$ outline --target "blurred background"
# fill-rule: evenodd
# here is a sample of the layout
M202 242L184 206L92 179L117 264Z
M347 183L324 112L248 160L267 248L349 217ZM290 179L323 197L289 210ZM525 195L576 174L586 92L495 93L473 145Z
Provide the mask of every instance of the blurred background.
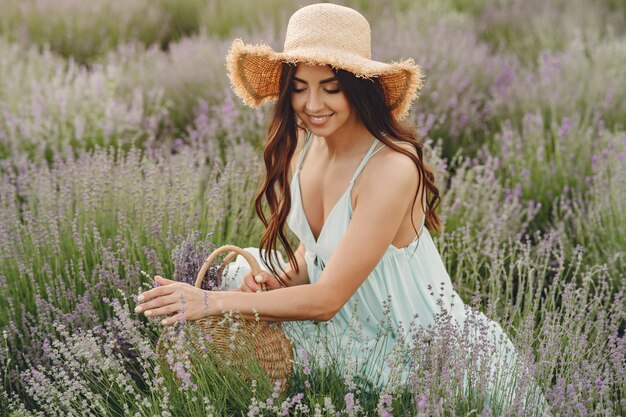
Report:
M308 0L0 0L0 327L5 335L0 357L4 386L0 409L8 410L10 392L29 405L43 401L27 388L37 384L26 370L50 365L49 343L108 321L117 314L113 306L101 300L135 292L147 281L141 270L189 280L182 272L217 245L257 246L263 229L251 205L262 174L261 153L271 104L257 109L245 108L230 90L223 59L233 39L266 43L281 51L288 17ZM434 169L442 197L439 214L446 224L435 240L459 294L467 301L477 289L483 294L478 303L491 315L504 318L517 345L527 348L539 363L538 375L551 399L563 413L619 415L626 410L624 315L626 224L626 0L348 0L335 2L358 9L371 23L374 60L389 61L410 57L423 67L424 86L409 119L426 145L426 162ZM526 323L533 337L515 336L522 323ZM571 388L576 401L562 394Z

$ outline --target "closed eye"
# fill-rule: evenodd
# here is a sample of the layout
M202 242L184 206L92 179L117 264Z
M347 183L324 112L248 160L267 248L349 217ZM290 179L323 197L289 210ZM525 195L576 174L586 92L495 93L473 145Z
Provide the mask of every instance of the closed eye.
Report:
M324 89L325 92L329 94L336 94L340 92L341 91L338 87L337 89ZM306 90L306 88L300 88L292 87L292 92L297 93L298 93L302 92Z

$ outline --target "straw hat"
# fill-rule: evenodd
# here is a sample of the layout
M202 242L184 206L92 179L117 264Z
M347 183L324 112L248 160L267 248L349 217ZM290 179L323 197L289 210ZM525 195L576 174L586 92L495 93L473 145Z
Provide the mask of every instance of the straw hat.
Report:
M420 67L411 59L388 63L379 62L371 59L371 30L368 22L359 12L347 7L325 3L305 6L293 14L289 20L283 52L274 52L269 45L247 45L240 38L234 41L227 55L227 66L230 80L234 91L247 105L257 106L264 102L277 99L279 95L279 79L283 63L303 63L317 65L327 65L354 73L359 78L380 78L387 103L395 116L400 119L405 117L422 84Z

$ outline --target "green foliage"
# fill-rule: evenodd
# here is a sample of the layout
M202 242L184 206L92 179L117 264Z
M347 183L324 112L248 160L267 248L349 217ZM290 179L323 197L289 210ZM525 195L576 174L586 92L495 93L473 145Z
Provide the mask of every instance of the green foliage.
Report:
M143 157L137 149L116 157L113 152L101 150L48 167L40 166L27 173L18 171L2 174L2 180L0 217L6 225L0 245L4 250L0 259L0 275L10 277L11 286L3 285L0 306L5 313L0 319L2 328L13 322L15 327L24 329L24 339L14 341L21 344L42 343L37 334L25 330L29 325L43 334L53 333L52 322L62 316L73 326L84 326L94 319L93 314L103 320L111 313L99 300L104 296L114 296L117 288L132 291L138 287L139 269L150 269L168 276L172 275L172 248L189 233L190 224L204 236L211 235L215 244L230 243L247 246L257 241L261 233L251 203L258 179L258 160L250 147L240 147L238 156L224 165L219 160L207 161L203 155L212 148L189 150L171 156ZM20 189L7 183L12 175L19 177ZM15 349L13 360L20 364L23 360ZM229 222L223 222L224 213L229 213ZM12 304L11 300L21 300L19 305Z
M211 38L204 36L193 36L170 43L166 52L158 48L145 49L135 46L121 48L103 57L99 62L103 65L115 65L119 70L115 85L116 94L123 96L138 87L145 91L161 90L163 103L167 109L167 127L172 129L165 132L165 136L175 135L184 138L186 128L193 123L200 102L205 102L210 106L219 106L224 100L225 95L229 88L229 84L224 63L214 57L226 55L230 41Z
M541 53L563 51L573 42L581 41L586 42L609 40L616 34L623 34L626 21L626 8L610 10L614 7L607 2L551 0L547 2L536 0L526 1L509 0L505 1L490 2L480 9L476 16L476 25L480 38L490 44L495 49L514 53L524 62L531 65L536 64L539 60Z
M9 39L26 42L31 45L49 45L52 50L65 57L71 57L82 63L87 63L119 44L134 40L149 44L164 38L167 28L162 23L167 19L162 10L147 0L82 2L73 0L65 0L58 2L44 2L7 0L3 5L3 9L8 10L6 17L0 20L0 32L5 33Z
M279 49L288 16L308 1L246 0L3 1L0 20L0 330L1 411L13 415L54 414L56 407L109 415L241 415L256 407L265 412L304 394L289 411L292 415L331 414L346 409L353 393L364 414L380 413L385 406L395 414L480 414L485 398L474 392L425 401L428 411L420 410L418 392L405 387L387 398L387 392L358 376L346 379L346 365L352 366L341 349L330 352L338 361L325 368L313 356L310 370L297 362L292 384L285 394L274 393L269 382L246 383L211 363L191 357L198 391L181 389L180 376L149 354L161 330L151 322L130 320L130 294L147 285L140 270L172 276L172 250L193 231L209 243L257 246L263 231L251 205L263 170L260 156L270 108L246 109L230 91L223 58L233 37L266 42ZM434 240L460 297L466 301L480 291L475 305L504 325L519 351L537 363L535 378L554 401L555 415L580 412L623 415L626 390L623 380L624 279L626 259L624 172L626 111L626 6L623 1L421 0L347 0L338 2L361 10L372 24L374 58L385 62L411 56L424 70L425 84L410 119L425 142L425 160L433 171L442 199L438 211L446 227ZM415 384L441 394L451 382L423 372ZM37 393L22 377L39 370L50 390ZM427 351L438 356L430 340L417 355L429 365ZM55 350L69 359L57 367L47 354ZM67 400L69 374L76 381Z
M564 193L558 198L553 207L553 217L563 220L555 226L568 236L567 242L569 250L577 246L585 248L584 261L585 265L599 265L606 264L615 274L615 280L613 284L616 289L621 287L623 278L626 273L626 235L618 232L626 222L626 202L623 187L626 182L623 164L626 153L623 135L617 135L600 153L593 152L591 174L585 178L585 186L567 187Z
M232 37L236 32L240 37L242 32L249 35L270 28L277 30L281 27L286 26L286 22L289 16L297 10L298 6L294 1L270 0L257 0L252 2L247 0L215 0L207 3L201 12L202 29L209 35L223 38Z
M171 41L176 41L187 36L190 36L198 33L202 23L201 17L201 13L208 0L158 0L156 3L160 5L168 17L169 28L169 32L161 41L161 46L166 47Z

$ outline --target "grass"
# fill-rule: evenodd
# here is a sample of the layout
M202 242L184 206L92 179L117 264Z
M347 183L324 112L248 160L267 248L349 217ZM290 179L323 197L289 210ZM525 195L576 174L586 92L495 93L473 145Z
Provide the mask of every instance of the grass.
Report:
M409 120L420 132L443 199L439 211L446 229L433 237L459 297L501 324L519 354L521 367L503 385L519 395L493 399L483 374L468 371L467 357L451 349L473 341L463 341L442 315L433 329L411 328L411 335L383 334L370 355L389 354L390 384L367 381L367 372L345 346L322 343L306 357L299 351L291 384L283 394L258 374L254 385L193 355L181 355L179 368L169 369L152 351L161 330L156 323L134 317L132 295L149 283L141 271L186 279L202 252L224 243L256 247L262 232L251 205L262 171L260 156L270 106L255 110L244 107L229 90L222 58L235 35L254 42L264 40L279 48L286 20L296 3L184 0L79 3L73 0L57 3L7 0L0 20L0 242L0 366L2 370L1 415L69 414L132 415L339 415L533 415L530 387L537 382L554 414L621 415L626 411L624 263L624 206L625 58L623 24L626 14L618 2L580 2L565 8L560 0L522 9L519 1L379 2L356 0L342 3L363 10L372 24L375 60L414 57L424 70L426 84ZM341 331L358 341L359 329L355 326ZM469 351L489 355L489 348L474 344ZM298 324L284 328L297 341Z

